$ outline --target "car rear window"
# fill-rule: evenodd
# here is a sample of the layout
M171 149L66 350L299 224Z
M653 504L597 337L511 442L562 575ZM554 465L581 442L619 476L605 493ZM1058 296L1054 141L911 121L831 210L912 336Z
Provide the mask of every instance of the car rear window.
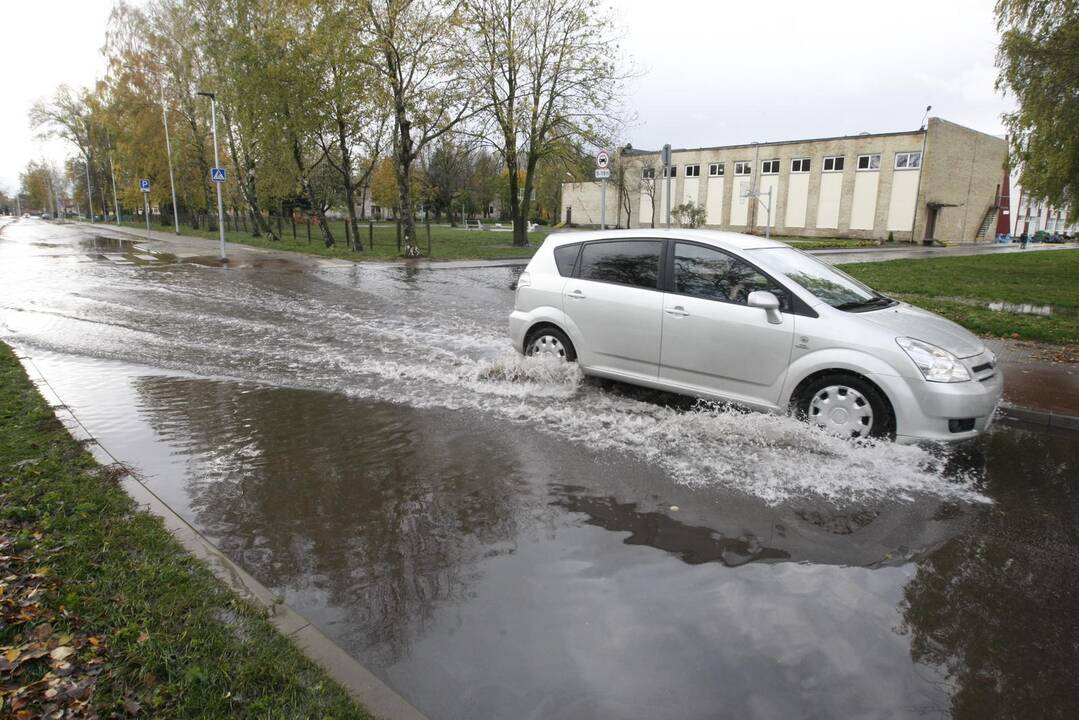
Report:
M585 244L581 254L579 278L583 279L614 283L654 289L657 285L660 255L663 247L663 242L658 240L631 240L629 241L597 242Z
M554 249L554 257L558 271L563 277L570 277L573 273L574 266L576 262L581 245L580 243L576 243L558 247Z

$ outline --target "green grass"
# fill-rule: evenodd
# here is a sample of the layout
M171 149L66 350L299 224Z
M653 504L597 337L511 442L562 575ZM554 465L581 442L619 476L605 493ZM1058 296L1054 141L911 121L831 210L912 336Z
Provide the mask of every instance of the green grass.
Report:
M0 342L0 599L0 692L0 717L35 717L50 714L49 705L87 702L102 717L131 714L168 718L367 718L342 690L271 626L263 611L226 589L202 563L187 555L158 519L140 510L116 482L117 473L100 467L64 429L27 377L10 348ZM71 697L44 694L48 686L69 687L75 681L94 683ZM72 653L68 658L34 657L33 647Z
M1056 250L1038 252L891 261L842 265L842 269L876 289L947 317L979 334L1065 344L1079 344L1079 250ZM1017 304L1050 305L1054 308L1053 316L1047 317L989 310L985 305L996 301Z
M345 247L344 222L329 222L336 244L328 248L323 244L317 224L310 227L312 237L308 243L307 226L296 225L294 241L291 225L286 222L282 224L282 240L276 242L266 237L252 237L249 231L226 231L226 241L239 244L354 260L393 260L402 258L397 248L396 229L394 223L374 223L374 250L370 249L370 230L366 223L361 224L361 240L365 250L358 252ZM527 248L512 247L512 233L507 231L485 230L470 230L431 223L431 252L428 257L426 227L422 224L417 225L418 243L424 256L434 260L495 259L530 257L552 229L542 226L529 234L531 245ZM181 223L181 235L217 239L219 233L194 229ZM172 225L162 227L159 223L151 223L151 230L168 232L172 230ZM146 225L136 222L125 222L128 227L144 229ZM492 228L494 224L484 221L485 227ZM507 223L503 223L504 229L511 226Z

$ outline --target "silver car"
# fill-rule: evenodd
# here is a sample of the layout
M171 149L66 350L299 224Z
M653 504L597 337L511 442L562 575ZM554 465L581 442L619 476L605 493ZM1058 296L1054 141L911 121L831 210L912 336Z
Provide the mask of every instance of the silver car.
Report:
M549 236L519 278L510 326L511 339L519 352L578 362L583 373L774 412L790 411L831 432L850 437L890 437L902 440L962 440L988 429L1002 394L1003 381L994 356L977 336L937 315L884 296L829 265L783 243L736 233L693 230L641 230L561 233Z

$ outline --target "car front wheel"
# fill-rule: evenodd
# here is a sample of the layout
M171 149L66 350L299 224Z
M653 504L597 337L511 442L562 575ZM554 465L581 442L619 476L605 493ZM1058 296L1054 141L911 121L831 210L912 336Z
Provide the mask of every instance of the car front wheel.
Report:
M530 334L525 343L525 355L532 357L547 357L567 362L576 360L576 354L571 341L560 329L549 326L538 329Z
M850 438L875 437L893 437L895 430L895 420L890 406L880 390L867 381L857 376L844 374L832 374L816 378L803 388L797 408L798 414L811 424L822 428L832 434Z

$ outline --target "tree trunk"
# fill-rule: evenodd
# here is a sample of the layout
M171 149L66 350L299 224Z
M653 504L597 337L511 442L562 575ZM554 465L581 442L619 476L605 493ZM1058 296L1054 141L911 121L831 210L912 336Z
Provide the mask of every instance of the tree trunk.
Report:
M298 137L292 135L292 155L301 181L301 185L310 205L318 217L319 225L325 247L332 247L335 243L334 239L321 204L317 199L309 179L309 171L304 162L302 151Z
M404 251L405 257L416 257L421 254L415 238L415 225L412 211L410 167L414 159L411 132L411 123L408 119L405 99L399 88L394 87L395 115L395 171L398 189L399 218L402 223L405 243Z
M235 140L231 118L226 105L222 104L222 115L225 125L227 142L234 165L238 168L242 168L243 176L238 183L245 200L248 204L252 221L252 237L259 237L264 233L276 241L280 240L262 214L258 197L256 181L256 167L242 135L238 150Z
M355 189L352 174L353 163L347 140L346 124L339 114L338 119L338 130L342 164L341 169L344 181L346 208L348 215L349 221L346 225L346 234L349 227L351 227L353 244L356 250L363 250L362 243L358 231L357 215L355 208Z

